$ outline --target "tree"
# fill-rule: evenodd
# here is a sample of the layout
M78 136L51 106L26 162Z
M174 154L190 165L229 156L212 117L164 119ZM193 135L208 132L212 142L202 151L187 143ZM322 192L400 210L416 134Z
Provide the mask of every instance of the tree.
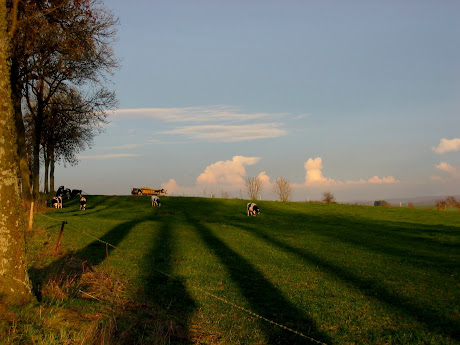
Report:
M321 195L323 196L322 201L323 202L328 204L333 203L335 203L335 196L330 192L325 192Z
M0 169L1 173L0 184L0 303L8 305L27 303L32 297L25 261L25 250L24 229L20 212L21 208L18 184L18 175L17 134L11 94L10 73L8 61L9 57L9 47L12 31L14 31L14 22L13 20L8 33L7 28L7 11L6 0L0 0L0 132Z
M457 207L459 206L459 202L457 201L455 197L451 196L450 196L445 199L445 200L447 207Z
M282 178L278 178L275 182L273 188L273 193L277 195L281 202L285 202L290 200L292 193L292 189L290 184L286 179Z
M252 200L257 200L263 188L261 179L257 177L247 177L245 180L245 190L248 194L249 198Z
M115 107L117 103L114 93L104 89L88 94L82 94L77 88L65 88L54 95L50 101L50 105L46 109L46 118L43 124L41 142L41 149L45 166L45 181L44 186L45 192L54 192L54 174L55 162L60 161L73 165L78 163L76 156L79 152L91 146L94 136L101 132L103 128L101 125L106 123L106 109ZM28 133L33 133L34 124L33 122L35 118L29 114L26 118L26 128L29 128Z
M62 89L63 85L69 86L73 85L89 90L89 85L98 85L117 65L111 45L116 32L115 28L116 22L112 13L101 6L101 2L97 0L62 0L32 1L21 1L19 8L19 13L21 20L14 38L12 62L13 70L11 74L15 87L14 97L15 101L17 130L20 132L23 121L20 111L20 99L24 94L28 104L29 110L34 117L32 186L34 195L38 194L40 163L39 158L43 127L48 113L46 109L50 104L52 97ZM18 148L22 145L19 139ZM25 150L20 150L23 156Z

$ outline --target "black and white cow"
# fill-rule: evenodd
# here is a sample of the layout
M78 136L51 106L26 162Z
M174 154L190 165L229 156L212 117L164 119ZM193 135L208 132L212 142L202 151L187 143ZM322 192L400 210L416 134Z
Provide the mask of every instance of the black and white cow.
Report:
M86 198L80 194L80 210L86 210L86 206L87 202Z
M55 196L51 201L51 206L58 209L58 208L62 208L62 197L60 196Z
M260 210L258 206L254 203L248 203L247 206L247 215L250 216L248 215L256 216L256 214L260 214Z
M154 195L151 197L152 207L161 207L161 202L159 197L155 195Z

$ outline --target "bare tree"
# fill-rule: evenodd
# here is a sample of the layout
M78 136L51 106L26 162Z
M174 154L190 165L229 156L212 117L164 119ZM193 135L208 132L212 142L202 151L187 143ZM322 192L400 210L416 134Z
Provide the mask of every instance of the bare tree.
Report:
M335 196L330 192L325 192L321 195L323 196L322 201L322 202L330 204L331 203L335 203Z
M251 200L257 200L263 188L262 181L260 178L256 177L247 177L245 180L245 190Z
M285 202L290 200L292 193L292 189L290 183L284 178L277 178L275 182L273 188L273 193L276 194L281 202Z

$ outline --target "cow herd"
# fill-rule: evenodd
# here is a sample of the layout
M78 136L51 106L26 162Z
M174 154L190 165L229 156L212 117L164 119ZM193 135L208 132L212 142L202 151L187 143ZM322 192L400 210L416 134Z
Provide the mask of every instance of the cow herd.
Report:
M261 213L260 209L257 205L257 204L251 202L247 204L247 216L253 216L255 217L256 215ZM154 207L161 207L161 202L159 196L153 195L151 198L151 206Z
M87 202L86 198L82 194L82 190L74 190L66 189L62 185L58 190L55 197L51 201L51 206L55 208L62 208L62 204L63 196L67 196L67 199L73 198L77 196L81 197L80 198L79 207L80 210L86 210L86 206ZM247 216L255 216L261 213L260 208L254 203L251 202L247 204ZM151 198L151 207L161 207L160 197L154 194Z
M54 208L62 208L63 204L63 197L67 197L67 200L74 198L78 196L80 197L80 203L79 209L82 210L86 210L86 203L87 203L86 199L82 194L82 190L73 189L73 190L63 187L65 186L60 186L57 191L55 197L52 198L50 202L50 206Z

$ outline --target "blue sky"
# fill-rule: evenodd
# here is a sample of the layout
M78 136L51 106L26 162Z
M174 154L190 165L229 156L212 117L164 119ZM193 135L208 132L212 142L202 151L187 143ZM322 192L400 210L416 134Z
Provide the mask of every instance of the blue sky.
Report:
M109 0L106 4L120 20L115 51L122 64L109 86L116 91L120 107L110 115L105 133L97 137L92 148L81 153L79 166L56 169L56 183L83 190L89 194L128 194L134 186L165 187L171 195L207 195L244 197L243 182L246 177L260 176L264 182L263 199L276 199L271 190L273 181L280 176L288 179L294 186L293 199L301 201L320 199L323 192L331 191L339 201L372 200L389 198L460 194L460 1L446 1L140 1Z

